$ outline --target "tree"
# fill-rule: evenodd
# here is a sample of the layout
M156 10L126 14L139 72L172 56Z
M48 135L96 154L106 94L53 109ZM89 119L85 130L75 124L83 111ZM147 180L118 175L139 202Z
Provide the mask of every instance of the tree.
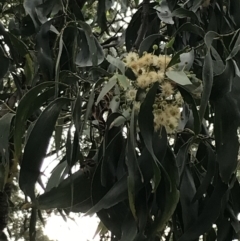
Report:
M1 1L0 55L1 63L0 73L1 85L1 138L0 142L1 160L0 226L2 231L7 224L8 206L11 196L12 178L19 174L19 186L27 198L24 207L32 210L29 229L30 240L35 240L38 215L44 210L55 209L66 213L75 212L90 214L96 213L101 220L102 230L110 230L113 240L176 240L180 241L211 240L231 240L239 238L240 225L237 217L240 211L239 201L240 187L237 177L240 114L239 29L239 1L202 0L190 1L165 0L157 1L97 1L75 0L67 1L39 0ZM41 166L48 153L49 142L54 139L50 154L57 153L58 165L54 168L42 195L36 194L35 185L41 182L42 173ZM130 16L130 21L126 22L126 10Z

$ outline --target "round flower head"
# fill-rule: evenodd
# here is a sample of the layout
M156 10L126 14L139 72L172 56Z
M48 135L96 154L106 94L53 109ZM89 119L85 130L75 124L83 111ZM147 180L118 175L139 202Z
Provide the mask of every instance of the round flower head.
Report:
M135 100L136 96L137 90L133 89L129 89L126 93L126 99L131 101Z
M138 54L134 52L129 52L125 59L126 60L126 64L129 65L133 62L137 61L139 58Z
M158 61L160 69L163 69L161 70L165 71L167 67L171 60L171 58L169 56L165 55L159 55L158 57Z
M147 88L149 85L150 83L151 85L151 81L148 75L149 74L142 74L144 75L140 75L137 79L137 83L138 87L142 88L143 89Z
M163 96L167 97L171 96L174 92L173 88L170 82L165 81L165 83L164 81L161 85L162 93Z

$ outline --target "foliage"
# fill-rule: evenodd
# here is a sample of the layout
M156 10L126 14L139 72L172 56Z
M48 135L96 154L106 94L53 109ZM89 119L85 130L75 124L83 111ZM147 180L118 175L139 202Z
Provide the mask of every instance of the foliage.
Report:
M240 225L237 217L240 211L239 201L240 185L236 177L238 164L240 111L240 73L239 44L240 38L239 1L202 0L188 1L167 0L155 1L97 1L75 0L68 1L40 0L27 0L21 1L1 1L0 52L0 97L1 101L0 180L1 193L0 222L1 230L5 227L10 197L9 187L20 166L19 185L29 201L24 205L31 210L29 229L30 240L36 240L36 224L42 210L52 209L90 214L96 213L101 221L100 232L111 231L111 240L163 240L196 241L202 234L205 240L228 240L239 239ZM42 194L37 193L36 186L44 174L41 168L44 159L51 153L57 153L58 165L54 168ZM55 142L49 153L48 147L51 140ZM128 18L126 12L130 12L130 22L125 22Z

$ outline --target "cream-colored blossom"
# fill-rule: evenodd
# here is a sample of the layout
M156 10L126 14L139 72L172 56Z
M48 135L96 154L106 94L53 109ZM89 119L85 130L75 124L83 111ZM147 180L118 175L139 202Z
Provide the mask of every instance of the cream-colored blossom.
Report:
M165 76L164 72L160 71L157 71L157 76L159 84L160 83L164 80Z
M161 70L165 71L169 63L170 63L171 59L169 56L165 55L159 55L158 58L158 62L160 69L163 69Z
M149 85L150 83L151 85L151 81L148 75L149 74L145 74L138 76L137 81L138 88L139 87L143 89L147 88Z
M139 59L139 55L137 53L133 52L129 52L127 56L125 57L126 63L128 65L129 65L133 62L137 61Z
M129 89L126 93L126 99L131 101L135 100L136 96L137 90L133 89Z
M161 84L162 94L163 96L167 97L171 96L174 92L173 88L170 82L166 81Z

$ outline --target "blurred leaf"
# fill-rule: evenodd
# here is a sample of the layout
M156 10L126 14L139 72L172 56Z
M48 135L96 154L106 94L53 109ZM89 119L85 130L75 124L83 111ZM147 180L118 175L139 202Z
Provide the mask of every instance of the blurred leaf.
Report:
M109 54L106 58L108 62L120 70L123 75L125 72L125 65L120 59L113 57L110 55Z
M24 0L23 5L25 10L27 14L29 14L33 22L36 29L37 29L39 25L39 21L36 13L36 7L42 3L42 0Z
M97 12L97 22L99 26L100 27L102 32L107 30L107 24L106 13L106 9L105 0L100 0L98 1Z
M215 114L214 119L214 130L216 145L217 161L219 165L220 176L225 183L228 183L232 175L235 171L237 166L238 158L239 144L237 130L239 126L240 115L238 107L236 104L235 99L232 98L230 94L229 94L224 97L214 101Z
M89 25L81 21L80 22L82 29L79 29L78 41L79 49L77 53L76 60L76 64L81 67L92 66L96 66L102 63L104 59L104 55L103 50L97 39L94 36Z
M65 98L59 98L49 104L48 106L42 113L39 117L31 132L24 150L23 158L21 164L21 168L20 172L19 183L20 187L27 196L31 197L33 201L35 198L34 190L35 184L40 174L40 169L48 147L50 138L51 138L53 130L59 114L62 108L65 104L69 103L69 99ZM36 140L36 135L38 137Z
M1 46L0 49L0 61L1 65L0 72L0 82L1 80L6 74L8 70L10 62L8 58L6 57L2 48Z
M0 148L1 158L1 162L3 165L7 165L9 162L9 139L10 131L12 120L15 115L16 114L8 113L1 118L0 119Z
M180 241L191 241L198 238L202 234L209 231L211 229L212 225L217 219L221 210L222 204L223 199L228 187L227 186L226 184L222 183L221 179L219 177L217 181L217 182L212 194L207 202L204 206L202 211L199 215L197 220L186 230L179 240Z
M52 20L50 20L48 21L42 25L39 31L36 36L37 46L38 55L37 56L38 62L45 81L49 81L52 80L53 76L53 73L54 69L52 55L49 43L50 42L49 35L50 27L52 23Z
M160 6L156 6L155 8L157 11L158 16L164 23L169 24L174 24L174 22L172 18L172 14L168 6L168 4L166 0L162 0L160 3Z
M24 55L28 54L28 46L22 41L14 35L12 33L8 32L9 39L10 39L12 44L15 49L21 56L26 56Z
M163 35L159 34L153 34L149 36L144 39L141 43L139 47L139 55L142 56L142 55L145 51L148 52L152 52L153 48L152 50L153 44L156 40L160 42L161 41L164 39Z
M179 199L179 192L177 188L179 176L178 178L178 172L174 156L170 149L168 148L167 147L167 151L162 163L165 169L169 176L169 180L165 175L161 181L165 182L164 183L163 190L159 188L163 186L160 184L157 190L157 196L159 196L162 201L162 205L159 203L157 204L161 206L161 212L159 216L155 218L152 231L155 235L157 233L155 232L160 232L164 229L166 224L173 214L178 203ZM163 195L164 192L164 197Z
M120 86L125 90L129 88L130 87L130 83L128 79L127 79L125 75L115 74L115 75L117 78Z
M193 24L189 22L186 23L180 26L174 34L174 36L175 36L181 32L184 31L194 33L202 37L206 34L205 33L203 29L197 25L195 24Z
M67 166L67 162L65 161L61 163L60 162L53 171L47 183L46 187L45 192L49 192L52 188L57 187L60 183L62 175Z
M31 241L35 241L36 239L37 229L36 231L37 217L37 210L36 208L32 208L31 213L29 228L29 240Z
M176 9L172 12L172 16L174 17L181 18L187 18L187 17L191 18L191 20L195 21L198 25L199 23L198 19L196 15L193 11L188 10L185 8L178 8Z
M167 77L176 83L180 85L192 85L192 83L187 76L184 71L177 71L171 70L166 72Z
M91 178L81 169L62 181L58 186L53 188L49 191L44 193L37 198L36 204L37 208L44 210L54 208L69 208L70 206L72 211L82 212L86 212L91 206L91 200L90 196L91 186ZM90 177L93 173L94 169L92 168L90 171ZM72 197L72 191L71 187L73 184L73 190L75 190L73 193L73 200ZM73 206L71 207L71 203Z
M197 201L193 203L192 200L194 196L196 193L196 187L194 181L193 176L189 167L187 164L183 173L181 182L180 187L180 200L182 211L182 215L184 227L184 231L188 230L189 227L197 220L198 216L198 210L199 206Z
M155 155L153 148L153 146L152 139L154 130L153 121L154 118L153 113L153 106L155 99L155 98L159 85L156 81L147 94L145 99L143 103L141 104L140 111L138 116L138 120L139 126L144 142L145 145L152 157L154 161L153 163L154 177L154 189L156 190L160 182L161 176L161 172L159 168L159 164L163 169L165 173L165 171L161 164Z
M109 91L116 85L117 81L117 76L114 75L113 77L108 80L107 84L105 84L98 96L97 100L96 100L95 104L98 105L98 104Z
M195 194L193 199L192 202L194 202L202 197L204 193L206 193L208 187L211 183L211 182L216 170L216 159L215 154L212 149L210 145L207 143L205 144L206 152L206 157L205 157L207 160L207 168L206 173L203 179L203 180L197 190L196 194Z

